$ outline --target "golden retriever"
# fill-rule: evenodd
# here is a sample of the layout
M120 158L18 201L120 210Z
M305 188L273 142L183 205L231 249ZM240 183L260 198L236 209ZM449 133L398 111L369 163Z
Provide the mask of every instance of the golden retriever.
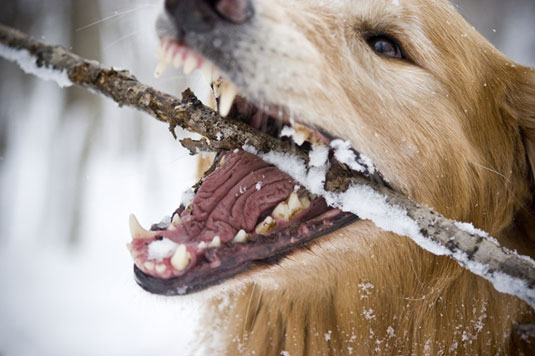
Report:
M232 84L225 84L218 104L227 115L235 92L271 115L288 118L350 142L355 150L371 157L384 179L394 189L454 220L467 221L490 233L505 246L528 256L535 256L534 176L535 160L535 70L516 64L501 54L460 16L454 7L446 0L202 0L169 0L157 27L161 36L171 38L181 59L166 58L188 72L209 62L208 71L220 71ZM211 294L202 324L203 342L218 339L208 354L247 355L478 355L535 354L535 340L520 340L513 330L519 324L535 322L535 311L515 297L499 293L488 282L466 270L449 258L434 256L415 245L410 239L383 231L367 220L359 220L271 260L262 261L231 275L230 288Z

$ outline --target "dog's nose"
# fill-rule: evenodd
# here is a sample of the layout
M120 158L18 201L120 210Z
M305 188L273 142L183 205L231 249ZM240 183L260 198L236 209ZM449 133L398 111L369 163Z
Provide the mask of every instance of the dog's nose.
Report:
M235 24L243 24L252 18L254 14L252 0L165 0L165 6L166 10L173 18L179 30L199 32L206 32L210 31L216 26L218 22L225 22Z

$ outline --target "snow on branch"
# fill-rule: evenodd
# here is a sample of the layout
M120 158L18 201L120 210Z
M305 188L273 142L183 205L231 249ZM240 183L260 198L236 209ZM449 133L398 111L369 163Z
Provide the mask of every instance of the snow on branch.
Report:
M468 224L459 223L446 218L426 207L415 203L406 197L353 171L348 170L345 165L328 163L324 148L318 147L308 152L296 146L264 134L241 122L225 119L199 101L190 90L185 91L181 100L140 83L129 72L104 68L97 63L80 57L59 46L52 46L41 43L16 30L0 25L0 56L18 63L25 71L47 79L56 80L60 86L76 84L111 98L120 105L130 106L145 112L168 124L172 134L177 126L200 134L206 138L200 141L182 140L183 145L193 152L227 150L240 148L256 154L289 174L313 193L322 195L330 205L372 221L381 228L410 238L421 247L437 255L449 256L474 273L490 281L498 291L517 296L535 308L535 262L529 258L503 248L495 240Z

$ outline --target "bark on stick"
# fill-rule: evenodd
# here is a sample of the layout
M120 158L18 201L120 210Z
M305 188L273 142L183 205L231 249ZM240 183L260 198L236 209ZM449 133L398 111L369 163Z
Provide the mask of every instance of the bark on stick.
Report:
M293 155L307 163L309 159L308 152L296 146L264 134L241 122L222 118L215 112L201 103L189 89L183 93L182 100L154 89L137 81L129 72L105 68L96 62L82 58L60 46L53 46L42 43L16 30L0 25L0 45L16 50L26 50L36 60L34 65L65 72L72 83L87 88L111 98L121 106L126 105L145 112L159 120L168 123L171 133L178 126L190 131L198 133L207 138L201 141L183 140L183 145L192 151L198 149L203 151L241 148L245 145L253 146L258 152L276 151ZM535 264L530 260L498 246L489 239L460 229L452 220L446 218L426 207L415 203L406 197L382 185L371 182L369 178L358 175L341 165L333 165L326 176L325 189L330 192L342 192L352 185L367 185L386 198L387 203L403 208L409 217L417 223L423 236L427 239L447 249L458 263L492 282L497 290L516 296L535 307Z

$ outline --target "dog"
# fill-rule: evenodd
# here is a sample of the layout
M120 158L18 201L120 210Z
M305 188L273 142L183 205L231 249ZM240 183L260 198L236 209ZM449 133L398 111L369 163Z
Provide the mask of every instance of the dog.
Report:
M174 52L169 60L189 72L198 67L213 77L216 70L227 79L215 104L225 116L231 112L236 93L271 116L299 123L349 142L356 151L369 156L390 187L454 220L470 222L499 240L503 246L535 258L534 174L535 170L535 71L508 60L468 24L448 1L442 0L210 0L167 0L157 26L159 35ZM357 220L272 259L267 259L209 284L229 284L233 287L210 294L201 328L204 346L217 339L207 354L246 355L482 355L535 354L535 340L521 339L514 332L516 325L535 322L535 312L518 298L497 292L490 283L459 266L454 260L429 254L407 238L383 231L367 220ZM184 247L181 260L191 264L193 257ZM150 291L151 284L146 280L139 283ZM258 164L251 158L248 164Z

